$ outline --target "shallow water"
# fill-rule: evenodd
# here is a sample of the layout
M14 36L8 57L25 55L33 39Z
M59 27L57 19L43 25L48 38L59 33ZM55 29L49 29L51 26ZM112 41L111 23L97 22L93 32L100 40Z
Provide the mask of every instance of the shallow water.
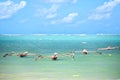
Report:
M91 52L87 55L84 55L79 52L80 51L85 48L86 49L91 51L95 51L99 48L103 47L107 47L108 45L113 46L120 46L120 36L118 35L88 35L84 36L78 35L1 35L0 38L0 80L34 80L32 79L39 80L120 80L120 51L119 49L106 51L99 51L102 52L102 55ZM69 57L59 56L57 61L53 61L49 58L46 58L35 61L35 57L31 57L21 58L17 56L9 56L5 58L1 57L3 56L1 55L13 51L17 53L21 53L25 51L29 51L28 52L33 54L38 53L36 54L41 54L44 56L51 56L54 52L58 52L60 54L69 53L67 52L74 51L79 51L75 53L75 60L68 56Z

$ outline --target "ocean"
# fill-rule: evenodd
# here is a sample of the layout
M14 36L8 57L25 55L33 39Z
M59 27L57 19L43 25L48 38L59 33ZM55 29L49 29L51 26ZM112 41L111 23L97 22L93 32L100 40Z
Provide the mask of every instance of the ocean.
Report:
M113 47L115 46L120 47L120 35L96 35L76 34L33 34L29 35L13 34L3 34L5 35L0 35L0 80L120 80L120 49L108 50L99 51L96 49L100 48L104 48L108 46L112 46ZM45 57L36 61L34 56L29 56L22 58L18 56L11 56L3 57L4 54L12 52L18 53L22 53L24 52L27 51L31 54L39 54ZM63 54L69 53L74 51L75 55L74 61L70 56L60 56ZM58 52L58 59L55 61L51 60L50 56L52 56L54 52ZM88 53L89 54L85 55L80 52L84 49L88 49ZM103 53L101 54L97 54L97 52Z

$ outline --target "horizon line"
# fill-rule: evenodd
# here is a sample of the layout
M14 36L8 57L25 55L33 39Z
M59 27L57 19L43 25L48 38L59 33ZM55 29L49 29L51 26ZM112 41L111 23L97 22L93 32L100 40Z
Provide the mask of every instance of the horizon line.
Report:
M84 36L89 35L120 35L120 34L106 34L102 33L92 34L83 34L85 33L77 34L67 34L69 33L65 34L61 34L63 33L59 34L55 33L56 34L21 34L11 33L13 34L9 33L11 34L0 34L1 35L80 35Z

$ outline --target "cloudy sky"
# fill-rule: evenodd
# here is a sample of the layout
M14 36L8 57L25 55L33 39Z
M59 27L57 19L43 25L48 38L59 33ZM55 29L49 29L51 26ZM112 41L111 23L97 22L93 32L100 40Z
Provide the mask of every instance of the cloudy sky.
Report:
M120 0L0 0L0 34L103 34L120 34Z

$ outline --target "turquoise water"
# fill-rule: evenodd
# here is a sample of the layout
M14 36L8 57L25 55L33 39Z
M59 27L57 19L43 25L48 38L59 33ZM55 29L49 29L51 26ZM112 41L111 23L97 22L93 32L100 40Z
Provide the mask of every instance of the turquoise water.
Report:
M107 47L108 45L113 46L120 46L120 35L80 35L76 34L78 35L0 35L0 80L34 80L32 79L39 80L120 80L120 51L119 49L106 51L99 51L103 53L101 54L103 55L95 54L95 52L91 52L87 55L84 55L78 52L85 48L86 49L90 51L96 51L98 48ZM27 51L32 54L40 54L44 56L51 56L54 52L58 52L58 54L62 54L67 53L73 51L79 51L75 53L75 60L74 60L70 57L59 56L57 61L52 61L51 59L47 58L42 59L35 61L35 57L29 56L25 58L20 58L17 56L9 56L5 58L2 57L3 54L13 51L17 53L21 53L25 51Z

